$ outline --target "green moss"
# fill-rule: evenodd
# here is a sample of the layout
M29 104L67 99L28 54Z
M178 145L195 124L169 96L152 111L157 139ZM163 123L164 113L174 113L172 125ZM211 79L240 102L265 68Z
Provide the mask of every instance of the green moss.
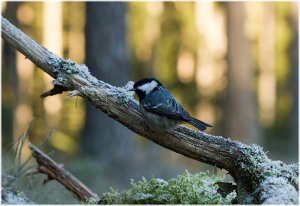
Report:
M247 185L251 187L247 189L251 189L255 190L257 184L262 181L263 176L265 171L263 169L263 164L264 162L268 162L268 159L266 155L263 151L262 148L256 145L251 145L250 147L246 147L241 149L241 154L237 159L235 163L238 168L240 168L240 172L239 174Z
M290 179L291 183L293 183L295 187L299 188L299 171L298 164L290 164L292 165L287 165L285 169L286 172L287 170L287 174L284 175L289 179Z
M131 180L131 185L129 190L120 193L111 188L111 191L103 194L102 202L108 204L230 204L237 194L234 191L224 198L217 192L218 186L214 183L224 180L224 176L208 175L208 173L198 173L193 175L186 171L183 174L171 179L167 181L157 178L152 178L148 181L144 178L138 182Z
M258 196L256 191L260 191L262 187L263 188L269 188L271 184L273 188L276 187L280 188L287 187L291 187L286 184L288 179L295 188L298 184L293 181L295 177L298 178L298 173L291 168L297 168L297 166L289 166L280 161L272 161L268 159L262 148L256 145L253 145L242 148L240 151L240 155L235 163L239 170L237 174L239 175L238 180L242 182L244 194L240 190L238 199L241 199L240 203L258 203L262 201L263 197L262 195ZM261 192L267 196L271 196L268 190ZM247 200L247 197L253 197L256 199L251 199ZM271 188L270 191L274 191Z
M84 204L95 205L99 204L100 199L98 198L91 198L87 199L84 203L83 201Z

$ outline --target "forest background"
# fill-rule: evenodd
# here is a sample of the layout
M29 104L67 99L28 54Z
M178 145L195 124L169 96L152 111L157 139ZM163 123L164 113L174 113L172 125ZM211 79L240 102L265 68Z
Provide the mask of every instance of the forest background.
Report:
M28 35L57 55L87 65L94 76L113 85L123 86L130 80L136 81L143 77L152 76L159 79L176 97L193 116L214 125L207 133L229 137L250 144L254 143L264 147L271 159L279 159L287 163L298 163L298 2L244 2L240 3L216 2L92 2L49 2L2 2L2 15ZM117 122L111 119L81 98L68 98L66 94L41 99L39 95L50 89L52 79L40 70L30 61L2 40L2 172L4 176L13 166L10 160L12 145L34 117L29 133L29 141L39 145L49 133L53 134L42 147L45 152L56 152L50 156L57 161L64 163L65 167L98 194L108 191L110 186L121 191L127 188L131 178L138 180L143 176L149 178L153 176L168 179L182 173L186 169L193 173L209 170L213 172L214 168L163 148L135 134ZM42 180L29 178L34 184L23 183L22 187L28 189L31 198L40 203L53 203L53 196L57 203L77 203L70 193L54 181L38 189L32 185L42 185ZM22 159L26 159L31 153L25 147L22 152ZM47 195L37 195L42 192Z

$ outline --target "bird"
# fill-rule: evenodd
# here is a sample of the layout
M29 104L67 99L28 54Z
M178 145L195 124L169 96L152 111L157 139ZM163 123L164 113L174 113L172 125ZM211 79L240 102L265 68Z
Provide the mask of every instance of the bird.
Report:
M187 123L194 126L201 131L207 130L207 127L213 127L209 124L190 116L189 114L183 107L175 98L157 79L148 77L149 78L144 78L134 83L133 87L128 91L134 91L137 95L139 99L140 111L146 122L149 127L154 130L161 131L167 131L172 129L183 123Z

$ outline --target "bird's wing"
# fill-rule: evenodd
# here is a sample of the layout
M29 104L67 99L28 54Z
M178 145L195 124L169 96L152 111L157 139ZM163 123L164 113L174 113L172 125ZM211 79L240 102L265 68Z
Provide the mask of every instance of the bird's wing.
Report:
M190 120L190 116L176 100L176 99L172 97L165 102L167 103L160 103L156 105L151 107L150 105L144 104L143 107L148 111L161 116L165 116L172 119L179 120L186 120L186 121Z

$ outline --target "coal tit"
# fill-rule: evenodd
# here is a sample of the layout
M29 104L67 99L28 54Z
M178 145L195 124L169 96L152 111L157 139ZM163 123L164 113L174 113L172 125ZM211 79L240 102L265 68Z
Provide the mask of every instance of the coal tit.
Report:
M202 131L212 126L204 122L199 120L192 117L186 112L182 106L161 83L157 80L153 78L145 78L140 80L135 83L130 91L134 91L138 95L140 106L140 110L150 128L160 131L164 131L169 130L184 122L192 125Z

